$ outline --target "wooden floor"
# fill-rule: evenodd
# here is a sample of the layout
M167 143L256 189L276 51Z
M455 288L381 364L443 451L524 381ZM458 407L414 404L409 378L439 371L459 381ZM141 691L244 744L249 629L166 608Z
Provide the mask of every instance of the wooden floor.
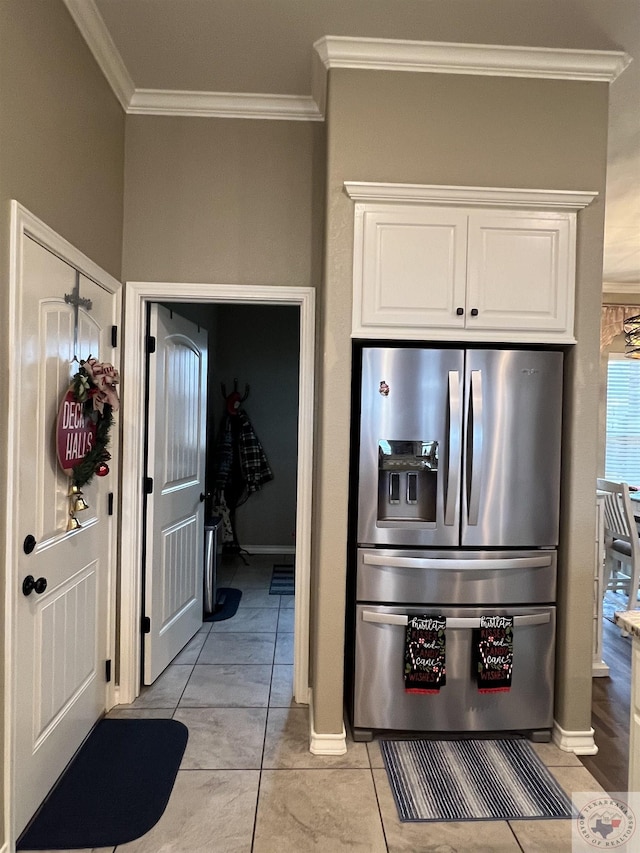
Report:
M607 792L626 792L627 788L630 700L631 674L631 638L620 636L620 629L605 618L603 624L603 660L610 666L610 676L593 678L592 726L595 731L595 741L599 749L596 756L580 756L582 762Z

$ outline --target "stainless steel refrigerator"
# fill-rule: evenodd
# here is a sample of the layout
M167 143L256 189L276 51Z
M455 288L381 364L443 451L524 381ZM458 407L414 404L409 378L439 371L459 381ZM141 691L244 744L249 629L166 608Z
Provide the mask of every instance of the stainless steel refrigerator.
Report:
M555 634L555 607L560 481L563 353L537 350L427 348L419 346L364 346L361 353L360 418L357 458L357 504L353 622L354 652L352 719L355 737L365 739L378 729L438 732L524 731L546 740L552 725ZM418 614L446 617L446 685L435 695L417 695L405 692L402 671L406 619ZM474 633L483 614L513 616L513 676L509 690L489 695L478 691L472 674Z

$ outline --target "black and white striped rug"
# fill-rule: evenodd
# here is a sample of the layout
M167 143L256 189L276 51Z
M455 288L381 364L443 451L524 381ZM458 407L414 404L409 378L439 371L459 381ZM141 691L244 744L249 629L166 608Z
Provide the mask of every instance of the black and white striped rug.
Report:
M284 595L295 595L295 566L288 564L274 564L269 593L273 595L277 594Z
M428 740L380 740L380 746L401 821L450 821L572 818L572 802L538 757L530 743L523 739L479 740L461 739L444 741Z

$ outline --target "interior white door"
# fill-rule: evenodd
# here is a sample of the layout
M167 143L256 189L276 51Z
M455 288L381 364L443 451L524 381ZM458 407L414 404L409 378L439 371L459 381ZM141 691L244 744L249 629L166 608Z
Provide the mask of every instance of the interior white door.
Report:
M149 358L148 453L147 472L153 483L152 490L147 499L145 581L145 614L149 622L144 644L144 684L151 684L202 625L203 603L204 496L205 488L207 386L207 333L191 322L158 304L151 304L150 335L155 338L155 351Z
M73 294L77 270L31 239L25 237L22 264L20 315L21 331L18 452L20 474L15 507L18 554L15 610L14 737L13 741L15 832L20 833L107 705L105 662L108 654L109 585L111 574L113 517L108 515L108 493L116 488L117 459L112 459L110 476L96 478L82 490L89 507L78 518L82 526L68 533L70 479L60 470L56 456L55 427L59 403L79 365L71 360L93 357L115 363L110 334L120 306L116 296L81 274L79 278L79 296L91 301L91 308L78 308L77 348L73 307L64 300ZM22 594L23 579L28 576L46 579L46 591ZM117 442L112 438L111 453L117 454ZM27 537L32 537L36 546L30 551Z

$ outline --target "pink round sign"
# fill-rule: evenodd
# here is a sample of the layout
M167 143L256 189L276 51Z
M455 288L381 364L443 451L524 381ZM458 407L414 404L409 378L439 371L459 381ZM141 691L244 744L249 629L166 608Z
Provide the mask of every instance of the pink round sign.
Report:
M73 389L70 387L62 399L58 414L56 434L56 441L58 460L62 469L67 475L71 475L74 467L95 447L97 430L97 425L83 413L83 404L76 401L74 396Z

